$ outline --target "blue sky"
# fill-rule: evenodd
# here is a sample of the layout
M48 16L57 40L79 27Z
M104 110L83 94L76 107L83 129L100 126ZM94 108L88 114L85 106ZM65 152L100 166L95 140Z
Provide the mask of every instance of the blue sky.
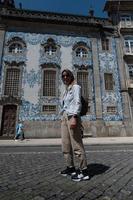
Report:
M17 7L19 7L19 3L21 2L24 9L38 10L42 11L46 11L55 12L73 14L84 15L88 15L89 8L92 7L95 11L95 16L100 17L105 17L107 16L106 13L103 12L103 10L106 0L15 0L16 6Z

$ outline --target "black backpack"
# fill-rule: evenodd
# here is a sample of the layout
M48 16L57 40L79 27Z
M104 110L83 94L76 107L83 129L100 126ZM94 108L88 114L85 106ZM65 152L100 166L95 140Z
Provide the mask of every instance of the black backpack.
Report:
M86 100L85 99L82 95L81 97L81 109L80 116L83 116L87 114L88 110L88 101Z

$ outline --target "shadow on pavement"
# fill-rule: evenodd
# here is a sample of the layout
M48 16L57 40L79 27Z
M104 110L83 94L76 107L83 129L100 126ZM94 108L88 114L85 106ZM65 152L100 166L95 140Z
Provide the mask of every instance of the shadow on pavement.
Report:
M109 169L110 167L105 165L96 163L91 163L93 164L90 164L87 166L89 175L90 177L91 178L96 175L102 174L103 173Z

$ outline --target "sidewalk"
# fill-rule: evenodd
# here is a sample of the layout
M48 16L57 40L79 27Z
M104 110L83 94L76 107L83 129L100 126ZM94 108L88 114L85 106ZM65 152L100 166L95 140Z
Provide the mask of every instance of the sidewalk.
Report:
M20 140L16 141L12 140L0 140L0 147L9 146L7 147L16 146L47 146L45 145L50 146L61 145L61 138L49 138L44 139L26 139L22 141ZM100 137L96 138L89 137L85 138L84 137L83 141L85 145L100 145L117 144L133 144L133 137Z

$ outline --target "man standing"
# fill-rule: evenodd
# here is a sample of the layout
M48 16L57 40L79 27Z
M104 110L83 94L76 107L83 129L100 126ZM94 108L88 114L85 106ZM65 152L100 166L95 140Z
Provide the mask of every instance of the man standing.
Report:
M84 148L82 140L81 129L81 121L80 117L81 105L81 87L74 81L74 77L72 72L70 70L66 69L62 71L62 80L66 87L65 93L64 93L62 101L62 110L61 112L62 116L61 129L62 145L62 149L63 153L66 163L66 169L60 172L60 174L64 176L71 175L72 180L75 181L88 180L89 178L88 172L87 169L87 162ZM79 169L77 170L75 169L74 160L74 155L78 158L79 164Z

